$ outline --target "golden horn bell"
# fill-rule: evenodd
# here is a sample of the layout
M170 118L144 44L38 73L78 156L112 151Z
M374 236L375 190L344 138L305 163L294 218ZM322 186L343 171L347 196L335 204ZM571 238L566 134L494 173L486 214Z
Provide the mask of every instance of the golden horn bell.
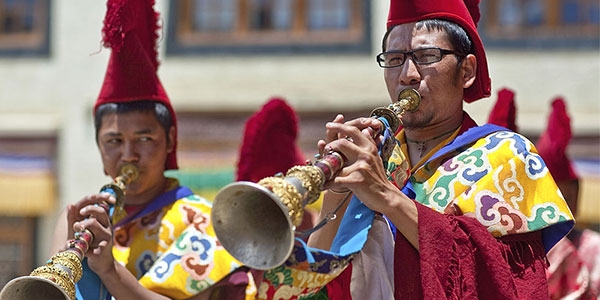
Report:
M243 181L231 183L220 190L214 199L211 217L216 236L223 247L235 258L248 267L260 270L266 270L283 264L292 253L295 237L295 230L302 220L304 207L317 200L325 183L334 178L339 170L345 165L343 155L337 152L330 152L312 164L305 166L295 166L289 169L285 175L264 178L257 183ZM392 131L396 132L401 123L401 117L405 112L416 110L420 103L420 96L415 89L401 91L399 101L384 107L376 108L370 115L376 118L384 118Z
M46 264L33 270L29 276L23 276L15 278L8 282L0 292L0 300L75 300L76 296L75 284L82 277L82 260L92 241L93 235L85 229L76 233L74 239L70 240L67 246L67 249L56 254L50 258ZM111 215L113 224L123 215L123 209L125 192L127 185L137 179L139 172L137 167L128 164L123 166L118 177L112 182L103 186L99 191L111 193L116 198L116 204L112 207L105 203L107 209L114 209Z

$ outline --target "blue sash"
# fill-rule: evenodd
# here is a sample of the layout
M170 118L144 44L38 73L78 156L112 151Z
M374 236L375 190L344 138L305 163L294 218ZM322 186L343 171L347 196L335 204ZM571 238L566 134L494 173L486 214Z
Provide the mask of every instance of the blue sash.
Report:
M464 146L469 145L482 138L494 132L501 131L510 131L503 127L497 125L491 124L485 124L480 126L470 128L445 146L433 155L425 164L458 149L459 148Z
M82 277L76 284L76 300L110 300L112 297L98 276L89 268L86 257L82 261L83 273ZM141 211L135 214L128 216L113 227L118 227L131 221L155 211L173 203L177 200L194 194L189 188L183 186L179 186L160 195Z

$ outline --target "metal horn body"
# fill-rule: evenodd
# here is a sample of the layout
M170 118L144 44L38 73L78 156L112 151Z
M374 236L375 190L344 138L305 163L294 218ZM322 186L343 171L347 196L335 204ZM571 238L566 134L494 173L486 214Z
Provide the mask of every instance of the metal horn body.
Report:
M23 300L27 299L48 300L76 300L75 283L80 280L83 272L82 263L83 258L93 240L93 234L85 229L74 234L74 238L67 242L67 249L56 254L49 259L46 264L33 270L30 275L15 278L8 282L0 292L0 300ZM119 176L112 182L103 186L99 191L112 194L116 200L116 205L105 203L99 204L110 213L113 225L124 215L123 209L126 186L138 178L139 172L134 165L126 165L121 168Z
M302 220L304 207L318 199L325 183L334 178L339 170L344 167L345 160L342 154L337 152L330 152L320 159L306 166L295 166L289 169L287 173L265 178L256 183L243 181L231 183L220 190L214 199L211 218L216 235L223 247L234 257L246 266L260 270L266 270L283 264L292 253L295 237L295 230ZM392 131L396 132L401 123L401 116L407 111L415 111L420 102L420 96L415 89L401 91L399 101L388 106L375 109L370 115L375 118L384 118Z

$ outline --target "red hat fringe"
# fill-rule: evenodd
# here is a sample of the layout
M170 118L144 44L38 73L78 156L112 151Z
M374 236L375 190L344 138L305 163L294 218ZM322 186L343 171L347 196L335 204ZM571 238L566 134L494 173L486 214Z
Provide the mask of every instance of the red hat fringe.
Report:
M545 162L550 172L556 181L576 180L578 177L573 169L572 164L566 153L568 145L572 137L570 118L567 113L566 109L566 105L563 98L557 96L552 103L552 111L549 117L547 127L540 137L536 145L538 152Z
M518 127L516 124L516 106L514 98L515 92L507 88L502 88L498 93L498 98L488 117L488 123L497 125L502 126L513 131L514 132L518 132Z
M426 19L444 19L455 23L463 27L471 39L477 60L477 75L473 85L466 89L464 95L464 100L469 103L491 95L491 80L489 76L487 61L483 44L477 30L477 24L480 18L479 5L480 0L391 0L387 23L387 28L401 24L420 21Z
M129 7L129 12L124 5L134 1L130 0L109 0L107 3L107 10L104 21L104 26L102 30L104 47L111 48L112 51L119 52L123 46L126 33L136 29L139 30L141 26L147 26L147 28L142 28L145 32L140 31L136 34L143 34L148 36L139 41L146 44L143 46L149 57L155 70L157 70L159 65L158 58L158 49L155 41L157 41L159 36L157 31L161 28L158 24L159 14L152 9L156 1L146 1L141 3L147 3L146 9L143 8L138 11L132 11L133 7ZM131 13L136 13L145 13L145 19L137 20L140 16ZM144 21L149 21L145 24L139 24Z
M155 0L108 0L102 33L104 46L112 49L102 87L94 107L94 113L99 105L106 103L120 103L138 101L154 101L162 103L168 108L175 127L177 130L177 122L174 110L157 74L159 64L157 40L160 27L158 23L159 15L154 9ZM173 151L167 156L166 169L178 169L176 156L177 142L177 137L175 136Z
M468 10L471 17L476 27L480 19L480 13L479 6L480 0L464 0L465 5Z
M236 180L257 182L263 178L275 175L280 172L284 173L293 166L305 164L305 158L296 143L298 131L298 119L293 109L281 98L276 97L270 99L255 113L246 121L243 139L240 149L236 175Z

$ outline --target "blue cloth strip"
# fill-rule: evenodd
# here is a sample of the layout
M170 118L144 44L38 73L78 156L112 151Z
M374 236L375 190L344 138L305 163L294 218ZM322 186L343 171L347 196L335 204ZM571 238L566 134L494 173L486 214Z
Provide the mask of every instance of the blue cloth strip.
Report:
M369 229L371 228L375 213L361 202L356 196L353 196L344 215L337 234L336 235L332 244L331 251L339 255L344 256L360 251L366 242Z
M349 203L331 247L330 251L308 247L302 240L298 239L300 245L295 246L306 258L309 263L315 263L314 256L325 257L329 257L329 259L341 259L358 252L362 249L367 240L368 232L371 227L375 213L361 202L356 196L352 196ZM390 131L388 120L382 117L378 118L384 125L383 134L385 141L394 134ZM379 147L379 154L382 155L383 143ZM324 272L329 272L329 270L324 270Z

